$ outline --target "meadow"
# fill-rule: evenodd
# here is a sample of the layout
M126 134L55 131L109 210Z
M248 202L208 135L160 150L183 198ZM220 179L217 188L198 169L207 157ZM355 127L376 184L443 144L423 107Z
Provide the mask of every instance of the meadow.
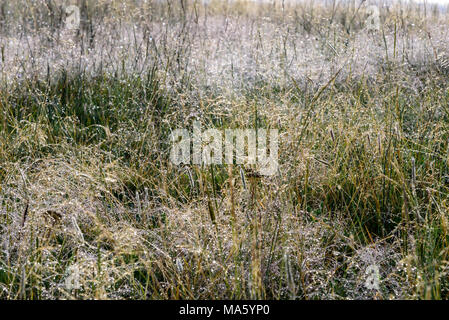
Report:
M274 2L257 4L251 1L137 0L116 1L0 0L0 299L446 299L449 295L449 45L449 11L442 7L398 1L379 6L379 27L369 28L369 5L378 5L373 1ZM205 128L230 129L277 129L279 133L279 169L271 176L257 176L257 165L175 165L170 161L171 131L180 128L191 129L195 120ZM80 10L80 26L68 28L66 6L75 4Z

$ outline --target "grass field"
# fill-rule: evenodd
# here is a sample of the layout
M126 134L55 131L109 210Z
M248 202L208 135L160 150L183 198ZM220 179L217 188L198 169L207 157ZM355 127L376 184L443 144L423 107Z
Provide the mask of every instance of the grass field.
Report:
M340 1L256 4L248 1L120 1L0 0L0 299L447 299L449 293L449 11L442 7L401 2L379 7L379 27L368 28L370 1ZM191 127L198 120L204 128L275 129L279 130L279 170L272 176L249 175L258 168L244 165L175 165L169 160L172 130ZM69 29L65 8L72 3L80 9L80 25Z

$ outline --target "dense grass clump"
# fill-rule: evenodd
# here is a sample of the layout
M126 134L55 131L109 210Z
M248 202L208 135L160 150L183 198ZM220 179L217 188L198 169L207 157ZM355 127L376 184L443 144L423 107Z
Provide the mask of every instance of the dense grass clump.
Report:
M257 4L247 1L201 3L197 1L22 1L2 1L0 16L0 299L345 299L444 299L448 297L449 123L448 15L443 8L406 4L381 7L379 29L366 30L367 3L339 2L329 5L305 1L294 4ZM176 166L170 161L171 131L182 127L191 130L196 120L205 128L275 128L279 130L279 171L273 176L253 175L257 168L246 165ZM79 5L82 20L77 30L66 29L64 8L69 4ZM379 288L366 287L369 266L376 266L380 273Z

